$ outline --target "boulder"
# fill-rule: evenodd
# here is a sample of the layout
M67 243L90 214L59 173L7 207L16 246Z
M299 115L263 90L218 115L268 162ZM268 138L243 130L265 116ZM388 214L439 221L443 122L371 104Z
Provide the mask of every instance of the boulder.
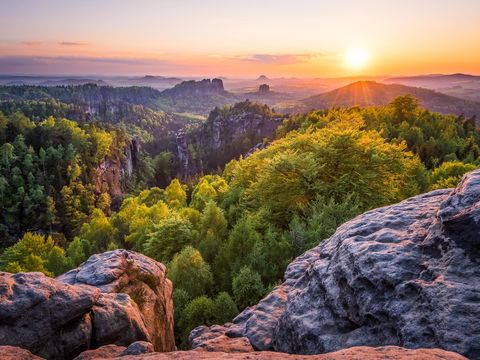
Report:
M466 358L457 354L438 349L408 349L392 346L374 348L370 347L354 347L336 352L320 355L296 355L274 352L253 352L245 353L211 352L194 350L188 351L180 351L161 353L154 353L130 355L125 353L125 347L114 345L106 345L94 350L87 350L80 355L74 360L99 360L103 359L130 360L138 360L142 359L155 360L268 360L272 359L279 360L355 360L359 359L380 360L408 360L412 359L433 360L466 360ZM0 358L3 360L44 360L32 354L26 350L9 346L0 346Z
M254 350L248 339L244 336L234 337L229 337L225 335L227 329L222 326L216 325L209 328L205 326L199 326L193 331L191 333L189 337L189 346L192 348L208 351L225 352L231 353L232 352L253 352Z
M127 294L140 310L141 316L147 335L146 339L137 338L133 340L146 340L153 344L156 351L172 351L175 347L173 329L173 315L172 284L166 277L166 266L146 256L131 251L121 250L116 250L92 256L79 267L60 276L58 280L71 285L89 285L100 289L102 293L116 293Z
M141 356L126 356L116 357L117 360L138 360L142 359L155 360L273 360L358 360L362 359L377 360L409 360L413 359L430 360L467 360L464 357L454 353L436 349L418 349L414 350L391 346L377 348L367 347L356 347L322 355L295 355L283 353L271 352L259 352L239 353L217 352L195 351L182 351L166 353L154 353Z
M126 347L112 344L110 345L105 345L98 348L85 351L75 358L74 360L89 360L110 359L121 356Z
M0 359L5 360L43 360L43 359L37 356L32 354L30 351L16 347L10 346L0 346Z
M111 344L102 346L96 349L88 350L82 353L73 360L84 360L105 359L109 359L131 355L139 355L148 353L152 353L154 350L152 344L147 342L142 341L138 341L129 345L128 347L116 345Z
M456 189L438 190L408 199L398 204L369 211L340 226L334 235L293 261L287 268L283 284L277 287L254 307L246 309L229 324L219 327L195 329L190 336L191 348L202 348L207 342L211 345L216 337L247 338L255 350L276 351L300 354L320 354L355 346L375 346L394 345L409 348L439 348L463 354L471 359L480 359L480 169L466 175Z
M138 341L131 344L123 351L121 355L123 356L130 355L139 355L153 352L154 348L152 344L148 342L142 341Z
M0 273L0 345L11 345L27 349L35 354L48 359L71 359L86 350L109 344L128 345L139 340L150 341L157 351L174 351L172 288L171 282L165 278L165 266L140 254L124 250L116 250L93 256L77 268L55 279L50 278L41 273L20 273L16 274Z

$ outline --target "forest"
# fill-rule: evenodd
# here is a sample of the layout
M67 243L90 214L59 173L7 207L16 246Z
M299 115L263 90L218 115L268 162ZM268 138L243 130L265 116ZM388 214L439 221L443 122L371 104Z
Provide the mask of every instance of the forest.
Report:
M0 117L0 269L8 272L39 271L53 277L77 266L92 254L119 248L132 249L167 264L169 277L174 285L176 343L185 348L187 335L196 325L228 322L241 310L254 304L280 282L286 267L293 259L331 235L339 225L365 211L397 202L432 189L455 187L463 174L480 166L480 131L476 128L475 119L434 113L420 107L416 99L408 95L395 98L388 106L311 111L303 114L284 116L272 139L265 140L265 146L246 156L232 156L223 168L217 162L208 171L186 179L173 179L163 186L165 179L173 174L171 152L143 151L134 173L122 183L124 193L117 205L113 203L109 189L96 186L97 169L108 159L122 160L132 137L138 135L137 130L107 121L67 120L75 114L74 106L51 100L43 102L32 95L30 100L2 102ZM214 109L211 116L224 115L243 107ZM156 142L166 138L141 138L154 149L161 148ZM264 115L273 116L270 108L248 107ZM151 133L145 119L140 127ZM147 111L143 118L156 118Z

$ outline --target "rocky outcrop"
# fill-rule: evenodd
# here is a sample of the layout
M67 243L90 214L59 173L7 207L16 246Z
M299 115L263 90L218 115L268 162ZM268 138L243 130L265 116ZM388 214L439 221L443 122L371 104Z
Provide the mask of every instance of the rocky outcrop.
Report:
M151 360L265 360L355 360L359 359L380 360L408 360L412 359L431 360L467 360L464 357L454 353L438 349L408 349L392 346L388 346L375 348L369 347L354 347L336 352L320 355L295 355L283 353L271 352L260 352L238 353L197 351L180 351L164 353L127 354L129 348L113 345L108 345L95 350L90 350L83 353L74 360L94 360L107 359L130 360L146 359ZM14 358L6 357L1 359L12 360L41 360L41 358L35 357L18 357ZM10 348L10 351L17 349L23 353L22 349L14 348ZM3 353L3 347L0 347L0 357ZM26 356L31 353L25 351Z
M173 336L173 315L172 284L166 277L166 270L165 266L144 255L124 250L116 250L92 256L78 268L61 275L58 280L71 285L88 285L96 287L106 294L116 293L128 295L141 312L143 323L148 335L147 340L152 343L156 351L165 351L172 350L175 346Z
M367 212L339 227L334 235L293 261L286 270L284 283L276 288L256 306L247 309L219 331L219 327L195 329L188 340L193 348L203 347L202 337L212 344L216 337L248 340L255 350L270 350L301 354L319 354L359 345L374 346L395 345L411 348L439 348L460 353L472 359L480 359L480 170L466 175L455 190L438 190L406 200L398 204Z
M93 350L88 350L82 353L77 357L73 360L85 360L104 359L108 359L132 355L140 355L150 353L154 351L152 344L147 342L142 341L138 341L129 345L128 347L115 345L105 345Z
M382 347L378 348L364 347L356 347L322 355L312 355L308 356L283 353L265 352L243 353L207 352L190 351L155 354L149 354L143 357L130 356L117 358L123 360L147 359L152 360L252 360L353 360L361 360L365 359L372 360L409 360L413 359L430 360L466 360L464 357L454 353L436 349L422 349L414 350L395 347Z
M190 348L199 349L207 351L226 352L232 353L237 352L253 352L254 350L249 340L245 337L229 337L225 335L227 328L231 325L227 323L226 327L218 325L215 325L211 327L203 326L199 326L192 331L190 335Z
M132 175L138 161L139 151L139 147L140 147L138 139L134 137L131 140L124 149L122 156L110 156L104 159L96 168L94 181L95 185L95 191L98 193L107 192L113 199L118 201L122 199L124 188L124 184Z
M182 82L174 86L173 88L162 91L162 96L172 97L179 98L184 98L190 96L207 95L220 94L221 95L225 93L223 82L221 79L216 78L212 79L204 79L200 81L191 80Z
M55 279L49 278L41 273L20 273L16 274L0 273L0 345L9 345L21 347L48 359L71 359L85 350L108 344L127 345L139 340L149 341L153 344L156 351L169 351L174 350L172 288L171 282L167 279L165 266L143 255L124 250L115 250L91 257L79 267Z
M34 355L29 351L21 348L10 346L0 346L0 359L5 360L41 360L43 359L39 357Z
M270 86L267 84L261 84L259 87L258 93L261 94L265 94L270 92Z
M267 106L252 102L248 100L227 108L217 108L211 112L206 122L200 127L187 133L181 131L177 134L176 143L176 156L178 168L178 177L183 178L203 172L209 172L224 166L228 162L245 154L255 146L262 146L264 141L272 139L278 126L282 123L283 117L277 114Z

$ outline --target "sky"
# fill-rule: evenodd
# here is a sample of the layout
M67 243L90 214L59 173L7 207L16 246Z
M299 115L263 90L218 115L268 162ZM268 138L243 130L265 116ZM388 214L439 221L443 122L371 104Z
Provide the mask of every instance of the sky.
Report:
M360 75L404 75L458 72L480 74L480 0L95 0L0 0L0 74L125 75L206 76L253 77L262 74L269 76L334 77Z

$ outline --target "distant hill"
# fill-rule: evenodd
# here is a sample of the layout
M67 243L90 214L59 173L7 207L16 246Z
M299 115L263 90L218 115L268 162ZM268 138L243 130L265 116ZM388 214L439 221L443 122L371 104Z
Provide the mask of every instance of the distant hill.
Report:
M439 74L425 75L402 77L394 77L383 80L384 84L385 83L393 84L392 83L412 86L432 88L438 88L448 86L452 86L469 82L476 81L480 82L480 76L478 76L460 73L454 74L447 74L449 75Z
M332 91L313 96L290 104L284 111L297 112L302 112L314 109L325 109L333 107L372 106L386 105L393 99L398 96L410 94L416 97L420 102L422 106L430 110L444 114L449 114L471 116L476 115L480 120L480 102L471 101L443 94L432 90L395 84L384 84L372 81L359 81Z
M106 86L108 85L105 81L101 80L85 78L86 79L69 78L67 79L47 80L40 83L39 85L42 86L77 86L89 84L93 84L99 86Z
M382 81L383 83L394 84L400 84L410 86L421 87L431 89L449 95L465 99L476 101L480 101L480 76L458 73L457 74L443 75L444 74L432 75L425 75L405 77L399 77L389 78Z
M111 81L113 85L118 86L148 86L154 88L158 90L164 90L168 88L172 87L182 82L183 79L175 77L154 76L150 75L145 76L140 78L133 78L113 80Z

